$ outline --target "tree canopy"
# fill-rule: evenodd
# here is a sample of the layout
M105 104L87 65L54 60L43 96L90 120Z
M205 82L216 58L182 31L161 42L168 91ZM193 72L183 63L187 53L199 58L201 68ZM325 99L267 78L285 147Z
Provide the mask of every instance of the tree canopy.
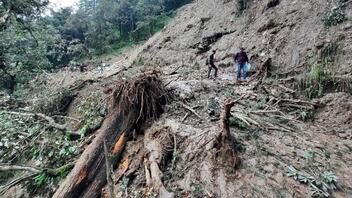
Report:
M0 72L0 88L5 88L13 91L15 82L25 82L30 76L43 70L52 70L73 62L77 62L89 56L102 54L145 40L162 28L173 14L173 10L188 2L188 0L79 0L77 9L65 8L56 11L51 10L49 15L47 11L48 0L0 0L0 68L3 72ZM12 82L10 86L7 83Z

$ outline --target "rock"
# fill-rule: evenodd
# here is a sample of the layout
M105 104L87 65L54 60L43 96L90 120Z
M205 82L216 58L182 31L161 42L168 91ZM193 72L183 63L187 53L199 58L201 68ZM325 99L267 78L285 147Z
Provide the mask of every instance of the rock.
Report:
M210 20L212 18L210 17L203 17L199 19L202 21L200 22L204 23Z
M192 24L188 24L186 27L189 29L194 27L194 25Z

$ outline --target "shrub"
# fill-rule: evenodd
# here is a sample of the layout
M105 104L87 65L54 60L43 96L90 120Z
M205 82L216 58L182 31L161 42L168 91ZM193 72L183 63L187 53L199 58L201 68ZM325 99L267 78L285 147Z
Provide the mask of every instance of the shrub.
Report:
M346 16L342 5L344 4L340 1L339 1L337 5L337 6L334 7L330 9L330 10L327 14L323 20L325 26L328 27L334 26L339 24L345 21L346 20Z
M331 78L330 72L327 70L325 65L321 64L315 64L310 67L310 70L308 74L303 83L304 83L304 87L306 87L306 93L309 98L319 97L323 96L324 93L329 82Z
M237 0L237 16L238 16L242 15L245 10L249 7L250 0Z

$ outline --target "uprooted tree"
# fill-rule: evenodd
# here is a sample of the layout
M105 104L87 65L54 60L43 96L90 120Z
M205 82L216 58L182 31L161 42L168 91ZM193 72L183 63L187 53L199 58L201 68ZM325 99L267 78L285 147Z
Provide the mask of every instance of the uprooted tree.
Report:
M214 147L216 149L216 153L215 157L217 162L223 163L235 168L239 167L241 160L237 153L235 149L236 140L232 135L231 137L229 120L231 116L231 109L237 102L243 98L243 96L238 99L234 101L224 101L223 108L220 117L220 129L215 142Z
M64 197L65 198L86 197L92 198L101 196L101 189L106 185L106 162L104 152L104 140L112 159L112 165L116 167L127 140L132 136L134 132L138 132L147 124L159 117L163 111L163 106L166 102L168 98L167 93L163 85L155 71L151 73L144 74L130 81L118 81L116 85L107 91L111 94L109 102L108 114L101 128L96 132L97 136L89 146L84 151L71 172L63 182L55 193L53 197L58 198Z

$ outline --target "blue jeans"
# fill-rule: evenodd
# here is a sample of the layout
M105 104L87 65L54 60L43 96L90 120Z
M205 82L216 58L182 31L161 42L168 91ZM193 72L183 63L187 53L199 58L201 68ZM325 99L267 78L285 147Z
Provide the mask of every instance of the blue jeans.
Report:
M241 77L241 71L243 71L243 76L245 80L246 78L247 69L246 64L239 64L238 62L237 67L237 79L238 81Z

